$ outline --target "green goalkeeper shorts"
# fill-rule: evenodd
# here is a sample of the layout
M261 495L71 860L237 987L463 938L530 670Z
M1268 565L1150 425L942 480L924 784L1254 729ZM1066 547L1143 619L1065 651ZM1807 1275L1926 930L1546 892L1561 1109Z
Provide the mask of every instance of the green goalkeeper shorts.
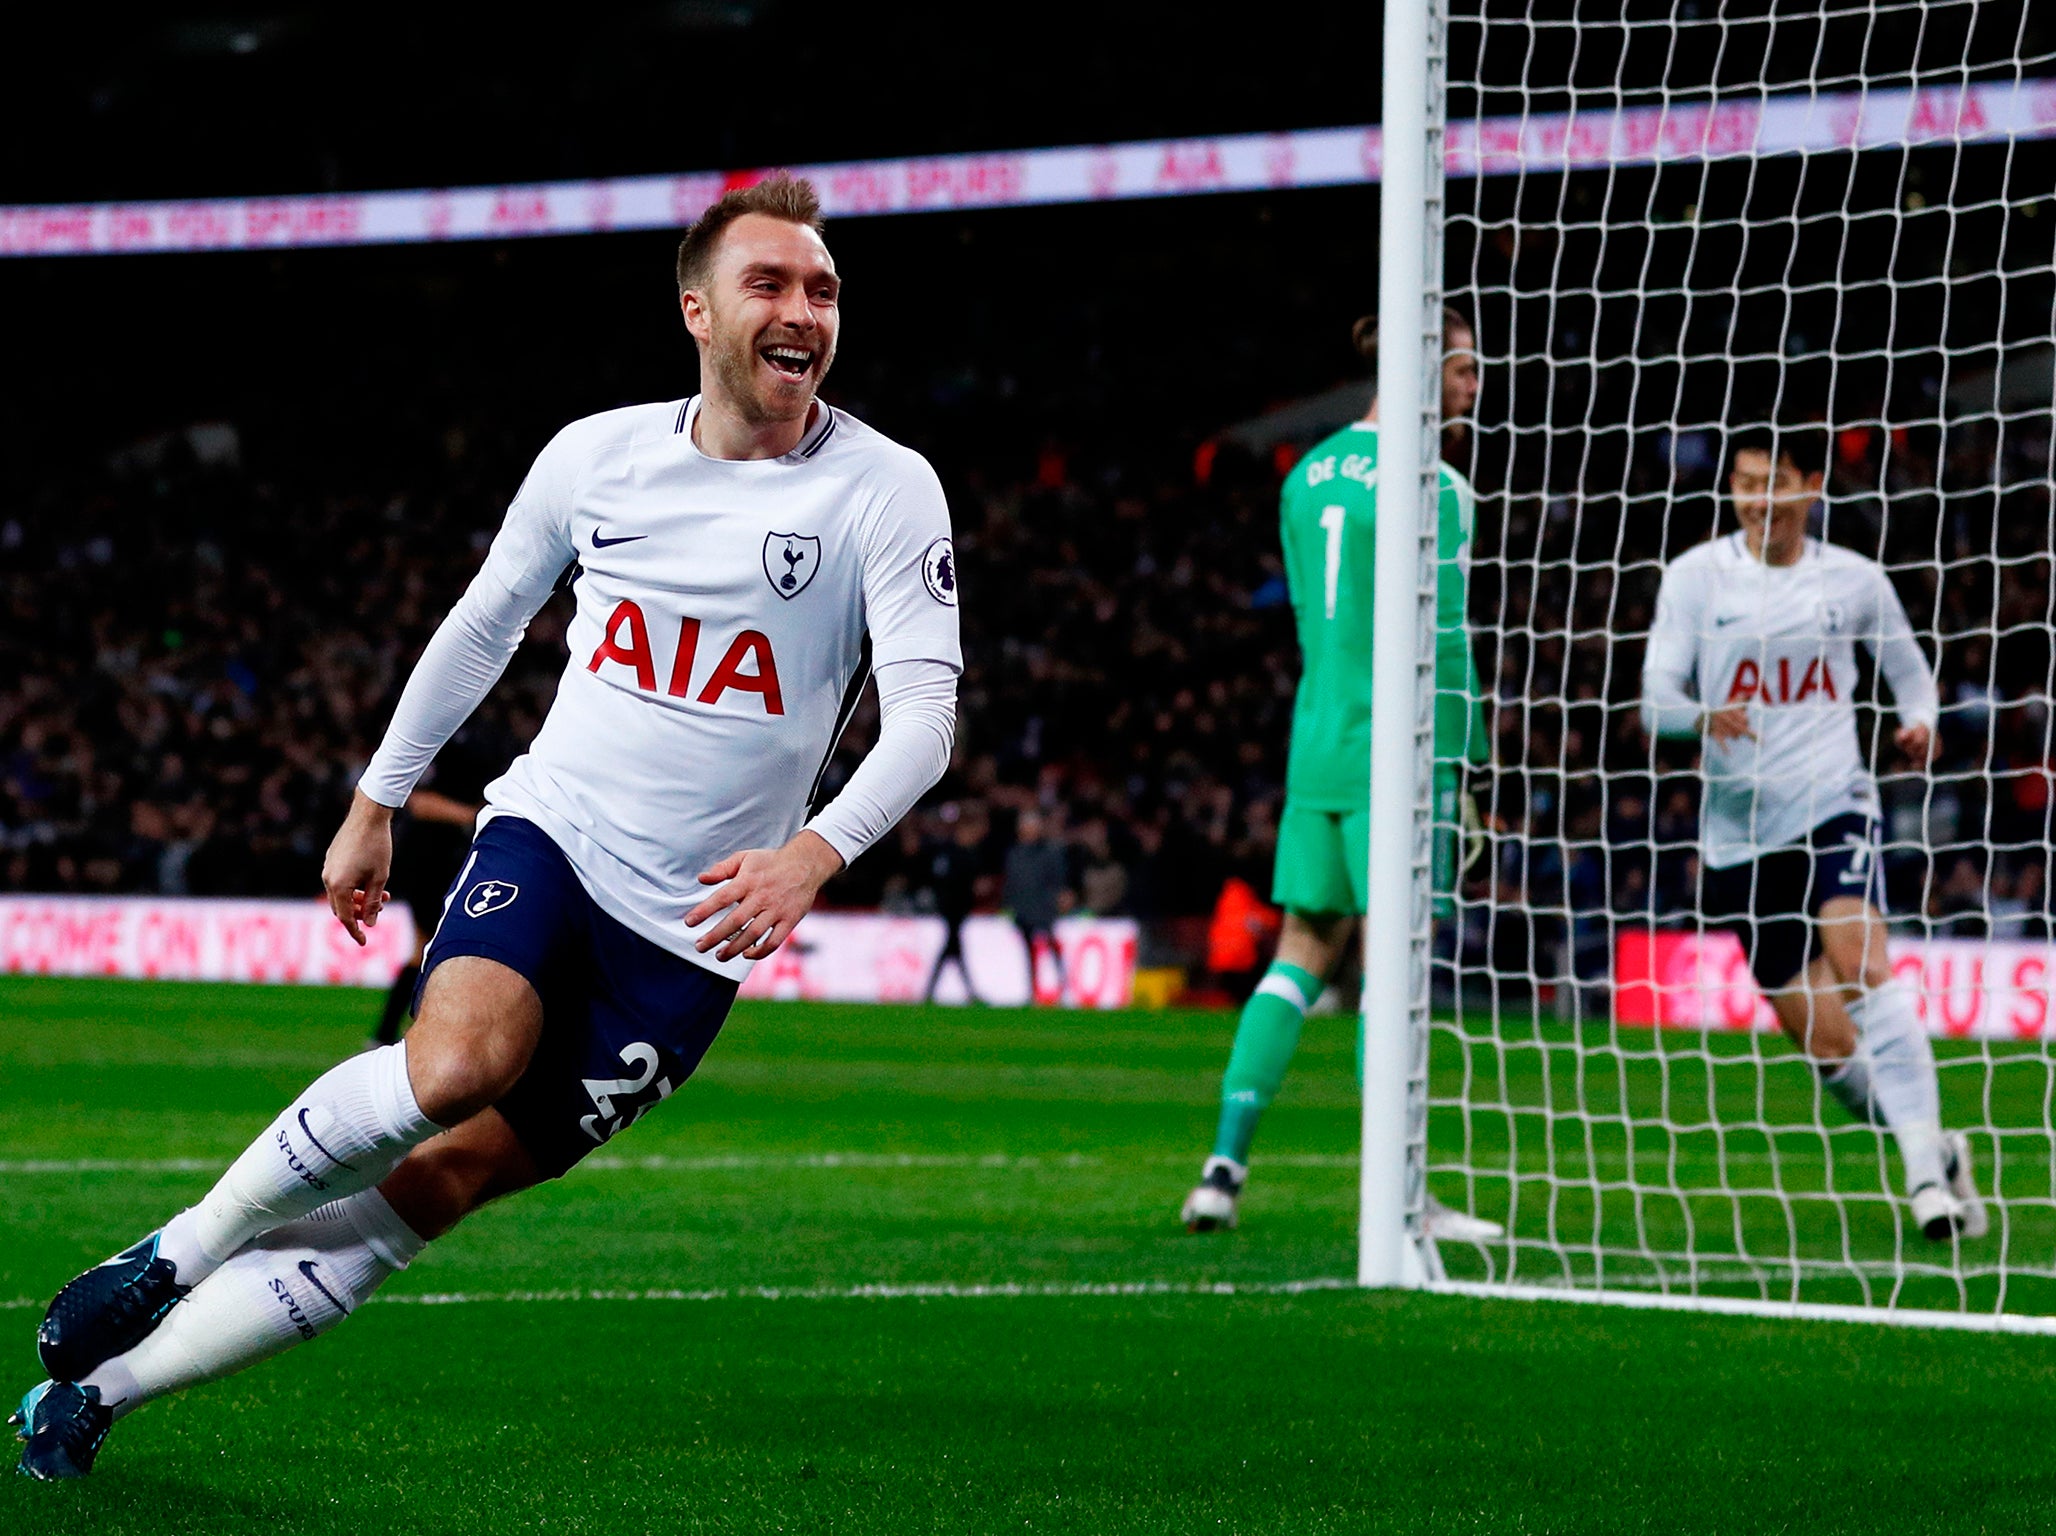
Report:
M1299 808L1288 799L1281 814L1272 893L1273 902L1291 912L1305 915L1362 914L1366 907L1369 820L1367 811L1337 812Z
M1366 911L1369 820L1366 811L1337 812L1296 807L1288 797L1281 814L1272 892L1272 902L1290 912L1307 915L1362 914ZM1435 916L1442 917L1451 912L1459 845L1458 774L1453 764L1435 768L1432 865Z

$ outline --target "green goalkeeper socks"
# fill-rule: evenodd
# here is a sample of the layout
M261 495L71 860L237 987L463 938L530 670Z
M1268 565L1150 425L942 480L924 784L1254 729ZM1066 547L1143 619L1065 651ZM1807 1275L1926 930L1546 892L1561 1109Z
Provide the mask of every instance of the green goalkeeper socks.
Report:
M1244 1165L1261 1116L1278 1091L1299 1040L1306 1011L1321 991L1321 979L1290 963L1275 962L1244 1007L1222 1087L1222 1107L1213 1154Z

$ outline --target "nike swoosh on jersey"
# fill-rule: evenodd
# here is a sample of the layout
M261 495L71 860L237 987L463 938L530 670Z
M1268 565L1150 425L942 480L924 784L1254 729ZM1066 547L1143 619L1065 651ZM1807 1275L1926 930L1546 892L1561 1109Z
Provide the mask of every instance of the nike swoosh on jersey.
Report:
M647 535L637 535L621 536L610 538L604 537L596 527L592 535L592 546L596 549L602 549L625 543L639 540L648 537Z
M1739 614L1716 616L1715 621L1715 627L1725 627L1734 623L1739 622L1748 615Z

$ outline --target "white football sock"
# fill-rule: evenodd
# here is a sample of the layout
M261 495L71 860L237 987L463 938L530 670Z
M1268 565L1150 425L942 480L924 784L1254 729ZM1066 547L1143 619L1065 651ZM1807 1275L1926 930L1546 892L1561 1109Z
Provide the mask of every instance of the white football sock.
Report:
M354 1310L390 1275L406 1267L425 1245L375 1189L360 1192L265 1233L212 1272L134 1349L99 1366L80 1383L96 1387L117 1420L152 1399L236 1372L328 1330Z
M174 1264L180 1283L195 1285L261 1233L382 1181L412 1148L442 1129L422 1115L410 1087L404 1042L351 1057L316 1080L236 1160L199 1204L179 1214L164 1228L158 1254Z
M1209 1156L1203 1165L1201 1177L1202 1181L1218 1167L1226 1168L1238 1189L1246 1182L1249 1170L1248 1165L1219 1154Z
M1886 1125L1872 1092L1870 1066L1868 1055L1860 1040L1853 1055L1838 1062L1824 1062L1819 1065L1824 1087L1857 1119L1881 1126Z
M1929 1038L1918 1017L1913 999L1902 983L1895 979L1881 988L1861 990L1847 1005L1860 1037L1859 1055L1866 1059L1870 1098L1899 1145L1907 1192L1946 1181L1945 1156L1942 1142L1937 1071Z

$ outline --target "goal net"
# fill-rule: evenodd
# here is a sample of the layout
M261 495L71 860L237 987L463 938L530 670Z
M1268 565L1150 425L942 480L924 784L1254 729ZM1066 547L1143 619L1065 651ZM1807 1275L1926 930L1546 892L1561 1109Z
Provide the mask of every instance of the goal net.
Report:
M2056 1077L2051 1060L2051 500L2056 84L2047 20L2000 0L1798 6L1682 0L1667 8L1552 0L1522 7L1457 0L1448 20L1444 296L1475 323L1484 388L1469 441L1443 446L1478 489L1469 607L1494 763L1474 785L1500 829L1435 938L1426 1159L1428 1189L1508 1228L1504 1241L1440 1245L1451 1280L1693 1304L1822 1304L1944 1312L1992 1321L2056 1311ZM1640 712L1645 642L1665 565L1738 524L1728 491L1729 447L1739 429L1811 421L1827 426L1826 484L1810 532L1883 564L1940 689L1939 751L1925 768L1898 752L1896 708L1859 645L1858 738L1877 774L1890 957L1934 1043L1944 1124L1967 1132L1992 1227L1979 1240L1928 1242L1912 1222L1892 1137L1848 1112L1772 1020L1736 937L1702 915L1700 742L1649 737Z

